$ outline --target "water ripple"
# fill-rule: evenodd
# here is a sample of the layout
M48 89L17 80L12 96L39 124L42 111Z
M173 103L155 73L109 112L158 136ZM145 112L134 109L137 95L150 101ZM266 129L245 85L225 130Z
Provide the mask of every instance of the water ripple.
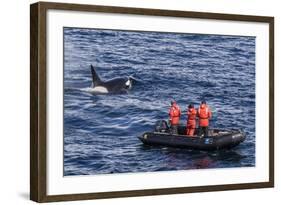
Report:
M149 32L132 32L88 29L64 28L64 35L64 175L83 175L134 172L179 170L251 166L255 166L255 37L211 35L180 34ZM196 107L202 99L206 99L213 112L212 127L227 128L241 128L247 133L247 140L237 147L231 150L212 152L196 151L162 147L144 146L136 137L142 133L153 128L153 124L159 119L167 119L167 113L169 106L169 102L172 98L177 100L183 111L182 124L186 121L185 112L188 103L194 103ZM91 83L90 64L94 64L103 79L107 79L120 76L134 76L139 81L127 95L93 95L87 92Z

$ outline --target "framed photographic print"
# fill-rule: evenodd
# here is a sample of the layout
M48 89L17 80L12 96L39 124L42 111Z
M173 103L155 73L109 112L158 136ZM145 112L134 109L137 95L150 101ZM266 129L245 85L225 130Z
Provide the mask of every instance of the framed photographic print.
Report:
M164 10L40 2L31 5L30 28L30 70L31 119L30 152L30 199L39 202L44 202L169 194L274 187L274 17Z

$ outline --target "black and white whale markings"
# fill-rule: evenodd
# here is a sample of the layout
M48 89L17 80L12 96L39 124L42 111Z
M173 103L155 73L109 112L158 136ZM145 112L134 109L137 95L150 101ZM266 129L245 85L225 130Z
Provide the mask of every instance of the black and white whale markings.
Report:
M132 88L132 83L133 79L130 77L125 77L115 78L105 81L102 80L97 73L92 64L90 67L91 68L92 78L92 85L89 91L93 93L103 94L112 93L120 93L125 92Z

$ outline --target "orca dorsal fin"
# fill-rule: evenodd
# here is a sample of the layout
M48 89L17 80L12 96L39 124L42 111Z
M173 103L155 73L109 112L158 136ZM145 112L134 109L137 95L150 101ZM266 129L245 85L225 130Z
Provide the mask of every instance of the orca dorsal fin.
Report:
M94 65L89 66L91 67L92 79L92 84L93 88L94 86L98 86L102 82L95 69L93 66Z

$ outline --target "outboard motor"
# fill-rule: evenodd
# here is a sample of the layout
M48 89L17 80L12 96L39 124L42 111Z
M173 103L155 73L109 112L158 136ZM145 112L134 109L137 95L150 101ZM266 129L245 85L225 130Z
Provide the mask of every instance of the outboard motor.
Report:
M168 123L164 120L160 120L156 122L155 127L155 132L167 132L169 129Z

